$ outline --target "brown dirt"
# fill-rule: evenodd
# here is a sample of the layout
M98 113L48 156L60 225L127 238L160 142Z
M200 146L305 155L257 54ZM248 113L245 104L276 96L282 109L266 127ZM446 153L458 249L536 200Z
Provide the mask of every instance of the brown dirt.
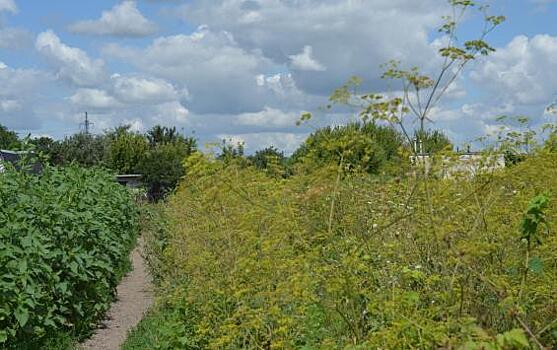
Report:
M107 315L106 319L95 332L93 336L81 345L79 349L86 350L118 350L127 338L128 332L138 324L144 316L153 301L153 297L151 279L146 269L144 261L141 255L142 240L131 254L133 270L127 275L123 279L117 289L117 299L111 307Z

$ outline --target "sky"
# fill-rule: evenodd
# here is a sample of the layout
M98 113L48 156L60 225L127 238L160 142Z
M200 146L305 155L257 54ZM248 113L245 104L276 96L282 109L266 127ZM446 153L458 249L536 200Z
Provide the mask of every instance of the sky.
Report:
M122 124L130 124L134 130L144 131L157 124L176 126L181 133L198 138L203 143L225 139L244 143L248 153L271 145L290 153L317 127L345 122L354 118L346 108L323 112L329 95L352 75L360 76L364 82L362 89L372 92L385 92L389 87L380 78L382 64L392 59L400 60L405 67L419 66L427 73L434 73L439 62L437 51L440 39L437 29L448 9L446 0L104 0L86 1L64 0L0 0L0 123L22 135L47 136L59 139L79 131L87 111L95 134ZM507 16L507 21L487 38L498 51L488 57L473 62L449 90L445 99L433 111L429 127L444 130L457 144L470 142L499 128L499 115L528 115L534 126L555 120L545 109L557 96L557 0L494 0L488 2L492 13ZM462 38L474 37L480 23L471 15L462 25ZM315 113L309 125L296 126L296 122L305 111Z

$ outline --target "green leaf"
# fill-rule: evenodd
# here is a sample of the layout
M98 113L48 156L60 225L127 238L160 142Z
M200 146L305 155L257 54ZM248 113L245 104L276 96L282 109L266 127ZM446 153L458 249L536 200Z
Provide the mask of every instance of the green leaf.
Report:
M6 342L8 338L8 334L7 331L1 330L0 333L0 343L2 343Z
M502 348L507 349L509 348L514 349L529 349L530 345L526 336L523 330L519 329L514 329L509 331L502 334L497 335L497 342Z
M542 272L543 270L543 261L538 257L536 256L531 258L528 264L529 269L533 272L538 274Z
M16 319L21 327L24 327L27 323L29 319L29 311L26 309L22 307L18 307L15 311L14 314L16 318Z

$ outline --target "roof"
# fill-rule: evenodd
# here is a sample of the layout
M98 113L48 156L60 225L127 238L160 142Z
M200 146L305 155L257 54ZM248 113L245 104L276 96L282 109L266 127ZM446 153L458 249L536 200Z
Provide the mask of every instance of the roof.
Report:
M32 153L25 151L20 151L0 150L0 161L8 162L12 164L18 169L18 163L23 156ZM32 165L30 172L34 174L38 174L42 172L42 165L39 161L35 161ZM4 170L2 165L0 167L0 172Z

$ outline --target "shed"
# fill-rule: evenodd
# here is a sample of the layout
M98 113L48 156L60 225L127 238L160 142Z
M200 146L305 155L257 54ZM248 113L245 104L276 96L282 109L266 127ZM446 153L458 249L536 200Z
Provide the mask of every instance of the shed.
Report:
M20 151L0 150L0 173L5 172L5 163L10 163L14 165L16 169L20 169L21 167L20 161L26 156L31 156L35 155L31 152L24 151ZM33 159L29 172L33 174L39 174L42 172L43 168L42 164L37 160Z

